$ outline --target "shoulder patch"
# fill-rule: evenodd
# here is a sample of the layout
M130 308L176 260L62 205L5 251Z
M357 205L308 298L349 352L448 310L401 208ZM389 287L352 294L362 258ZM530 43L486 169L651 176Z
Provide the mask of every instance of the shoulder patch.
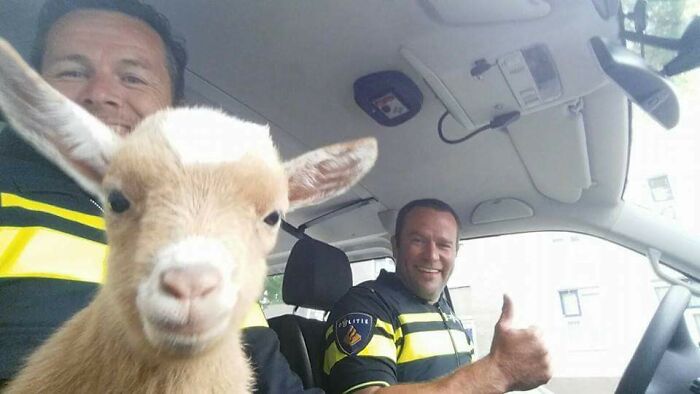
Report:
M349 313L336 320L334 324L335 337L336 343L341 350L348 355L356 355L367 346L372 336L372 329L374 325L374 320L371 315L364 313Z

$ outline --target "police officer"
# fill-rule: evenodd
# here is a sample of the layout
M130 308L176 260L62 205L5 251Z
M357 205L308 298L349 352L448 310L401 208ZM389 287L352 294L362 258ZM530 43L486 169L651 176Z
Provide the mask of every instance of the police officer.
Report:
M453 269L458 247L460 224L458 216L448 204L436 199L411 201L399 211L393 241L396 264L396 274L382 271L377 279L355 286L335 305L329 317L325 345L324 372L326 389L331 393L360 392L422 392L501 393L506 391L531 389L547 382L551 376L547 352L535 329L515 329L511 327L512 307L510 299L505 295L502 314L496 326L490 354L472 363L473 349L471 341L445 298L443 291ZM424 382L412 384L398 383Z
M0 389L19 369L23 360L60 325L89 303L105 272L106 250L103 221L99 204L70 179L15 135L0 119L0 350ZM49 0L42 9L31 58L33 65L53 87L113 128L120 135L127 135L141 119L165 107L180 104L183 98L186 54L183 44L174 39L167 20L151 7L134 0ZM256 387L258 392L303 392L301 381L291 370L279 350L279 340L267 324L260 308L256 307L247 318L243 338L257 376Z

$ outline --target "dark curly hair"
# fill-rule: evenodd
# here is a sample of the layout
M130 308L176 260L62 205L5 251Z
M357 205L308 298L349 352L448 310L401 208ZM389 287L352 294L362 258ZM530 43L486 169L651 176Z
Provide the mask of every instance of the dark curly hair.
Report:
M172 85L173 104L181 103L184 98L184 72L187 62L187 54L183 39L175 37L171 30L170 24L166 17L155 10L152 6L144 4L137 0L48 0L42 8L39 15L37 33L34 40L30 55L30 62L35 69L40 70L44 55L47 35L49 31L59 18L73 11L84 9L92 9L114 11L139 19L156 31L164 43L168 71Z

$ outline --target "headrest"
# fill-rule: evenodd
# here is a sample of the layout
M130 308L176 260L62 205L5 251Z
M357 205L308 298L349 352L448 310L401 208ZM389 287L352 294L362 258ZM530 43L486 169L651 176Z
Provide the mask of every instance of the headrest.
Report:
M286 265L282 288L283 299L286 304L327 311L352 287L352 274L348 257L342 250L309 237L305 237L297 242L292 249Z

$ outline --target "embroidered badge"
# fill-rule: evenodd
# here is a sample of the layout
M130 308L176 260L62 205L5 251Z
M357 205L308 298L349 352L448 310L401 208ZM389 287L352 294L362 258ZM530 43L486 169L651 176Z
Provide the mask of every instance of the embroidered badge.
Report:
M334 323L335 327L335 337L338 347L345 353L349 355L355 355L367 346L372 336L373 317L364 313L349 313L340 318Z

